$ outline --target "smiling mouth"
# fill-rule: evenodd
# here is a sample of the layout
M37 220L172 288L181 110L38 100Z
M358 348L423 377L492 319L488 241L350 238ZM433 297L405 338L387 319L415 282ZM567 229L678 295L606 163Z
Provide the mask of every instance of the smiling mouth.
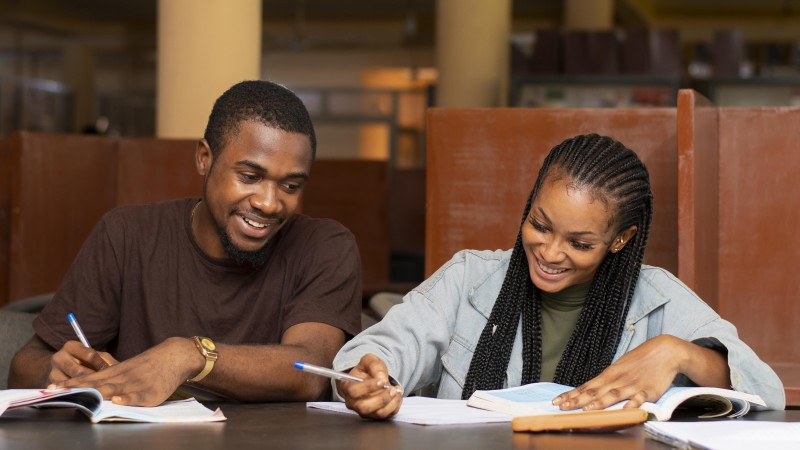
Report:
M565 272L569 269L557 269L549 267L544 264L539 260L537 258L537 264L541 271L549 275L557 275Z
M252 227L258 229L263 229L269 226L268 224L257 222L245 217L242 217L243 221Z

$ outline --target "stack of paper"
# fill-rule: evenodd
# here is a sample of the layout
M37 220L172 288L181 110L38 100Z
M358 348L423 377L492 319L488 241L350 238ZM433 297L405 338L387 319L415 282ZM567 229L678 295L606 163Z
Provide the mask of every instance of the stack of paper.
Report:
M732 420L720 421L684 422L649 422L645 424L645 430L649 438L680 448L690 448L737 450L768 449L773 450L795 450L800 449L800 422L775 422Z

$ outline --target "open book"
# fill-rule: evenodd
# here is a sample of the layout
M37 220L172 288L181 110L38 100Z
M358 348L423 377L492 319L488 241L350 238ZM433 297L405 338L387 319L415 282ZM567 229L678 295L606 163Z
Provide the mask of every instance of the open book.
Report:
M677 410L697 418L738 417L748 413L751 404L767 406L759 396L726 389L703 387L670 387L656 403L647 402L639 407L649 412L653 420L668 421ZM518 387L497 390L475 391L469 399L467 405L474 407L509 414L515 416L574 412L578 411L563 411L550 403L558 395L574 388L568 386L546 382L539 382ZM627 401L623 401L606 409L622 408Z
M65 407L76 408L86 415L94 423L110 421L154 422L211 422L227 420L220 410L212 411L201 404L193 398L172 402L168 402L156 407L140 407L119 405L103 400L102 396L98 390L91 388L74 388L70 389L39 390L35 389L20 389L0 390L0 416L7 410L21 407L30 406L42 408L59 407Z

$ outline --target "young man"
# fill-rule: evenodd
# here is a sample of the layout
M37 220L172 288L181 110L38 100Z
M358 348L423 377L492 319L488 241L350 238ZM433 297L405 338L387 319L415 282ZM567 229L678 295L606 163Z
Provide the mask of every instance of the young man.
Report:
M95 387L115 403L147 406L160 404L179 389L204 398L228 398L242 401L307 400L322 398L329 386L328 380L294 370L293 362L299 360L328 366L346 338L360 332L361 276L357 247L352 234L337 222L295 215L315 154L315 133L308 113L300 100L288 89L266 81L246 81L233 86L215 102L203 139L197 143L196 168L204 178L203 198L117 208L104 216L84 245L55 296L34 322L35 337L15 355L9 377L9 387ZM92 348L80 344L66 316L74 312Z

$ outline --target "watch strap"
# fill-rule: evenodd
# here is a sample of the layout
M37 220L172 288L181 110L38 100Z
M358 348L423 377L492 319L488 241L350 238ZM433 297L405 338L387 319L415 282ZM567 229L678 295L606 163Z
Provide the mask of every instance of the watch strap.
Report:
M194 377L186 381L193 382L199 382L210 373L218 357L217 353L215 350L213 342L209 338L198 336L194 336L192 339L196 347L204 357L206 361L205 365L201 371ZM203 339L211 343L211 350L207 349L203 344Z

